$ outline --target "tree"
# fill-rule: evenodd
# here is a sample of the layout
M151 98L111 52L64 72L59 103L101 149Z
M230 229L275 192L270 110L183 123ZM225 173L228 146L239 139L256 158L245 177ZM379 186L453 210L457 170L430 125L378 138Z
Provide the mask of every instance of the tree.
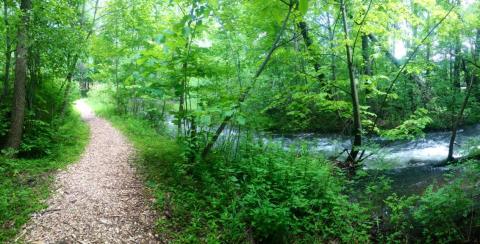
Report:
M233 117L235 112L240 108L247 97L249 93L254 86L256 81L264 71L272 55L277 48L279 48L280 41L289 21L291 13L295 3L293 0L288 3L288 11L280 29L277 35L275 40L270 49L267 53L263 61L253 76L251 84L241 93L236 104L234 105L233 110L226 116L224 118L222 122L215 132L211 139L207 142L201 154L202 159L205 159L208 155L216 142L226 127L228 123Z
M9 9L8 2L9 1L5 0L3 2L3 15L5 27L5 63L3 85L2 92L0 95L0 102L8 97L9 91L10 74L11 58L12 53L11 46L10 30L9 13Z
M350 81L350 89L352 105L352 110L353 126L352 133L354 138L353 140L351 149L347 159L347 161L350 165L349 166L354 169L356 166L355 164L362 145L362 128L360 110L360 105L357 87L356 79L354 73L354 69L353 58L351 48L349 42L349 29L347 21L347 13L345 1L341 0L340 3L341 12L343 24L343 28L345 39L345 44L347 63L348 72L348 76Z
M67 108L68 100L71 91L73 75L77 66L78 59L80 58L80 53L75 52L70 54L69 55L68 63L67 65L66 86L65 88L61 106L60 107L60 113L62 118L63 118ZM99 4L99 0L96 0L95 3L93 13L93 18L92 22L90 26L86 26L87 22L86 21L85 5L88 3L85 1L83 2L82 13L79 20L80 26L81 29L85 28L87 29L87 33L83 40L82 39L83 43L87 43L91 36L93 32L93 27L94 29Z
M15 72L14 93L13 97L14 97L12 112L11 124L6 145L8 148L19 149L21 142L23 131L23 125L25 117L26 97L26 91L25 89L27 76L28 50L28 28L31 8L32 8L30 0L22 0L20 7L22 13L22 17L18 27L17 38L16 57Z
M472 74L468 69L465 59L461 57L460 51L456 51L455 62L457 62L456 59L460 60L460 64L458 64L464 72L464 78L466 86L466 93L462 103L459 111L457 115L452 122L451 137L450 137L448 154L447 157L447 162L450 162L454 160L453 153L454 155L454 149L457 133L458 128L461 122L464 117L464 112L466 108L473 89L474 85L478 83L478 77L476 74ZM479 59L480 55L480 29L476 29L476 33L474 49L472 51L472 59L475 63ZM460 74L456 70L454 76L459 79Z

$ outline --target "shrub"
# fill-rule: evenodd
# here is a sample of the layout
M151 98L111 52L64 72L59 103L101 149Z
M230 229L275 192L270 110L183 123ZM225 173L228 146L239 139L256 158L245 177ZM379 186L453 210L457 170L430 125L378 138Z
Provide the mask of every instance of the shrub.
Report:
M250 240L267 243L272 242L277 243L339 240L343 242L364 242L368 240L370 223L364 208L349 201L342 186L345 182L342 176L333 165L315 155L301 154L292 151L287 152L278 147L267 147L249 143L239 155L244 155L233 162L220 157L213 157L210 161L189 163L181 157L183 148L174 141L156 133L147 122L132 118L109 115L110 119L128 135L140 151L140 162L148 178L149 186L154 190L158 207L165 217L159 219L159 230L170 235L179 242L246 242Z
M478 162L469 162L453 175L445 186L435 188L431 186L420 196L415 195L408 197L399 197L395 194L386 199L387 210L389 214L390 233L388 235L388 241L391 242L399 241L404 242L412 242L415 240L419 242L433 243L444 243L461 242L467 240L474 241L475 236L478 236L480 229L480 218L476 217L476 212L478 205L475 198L480 194L476 183L480 181Z
M79 116L75 114L68 117L63 124L58 125L54 143L48 146L50 154L45 156L33 159L19 158L10 158L8 150L4 150L7 154L0 154L0 242L4 243L14 236L20 228L29 218L31 214L45 207L43 202L49 194L50 173L78 159L88 139L88 127L80 121ZM40 134L37 134L39 140L41 140Z

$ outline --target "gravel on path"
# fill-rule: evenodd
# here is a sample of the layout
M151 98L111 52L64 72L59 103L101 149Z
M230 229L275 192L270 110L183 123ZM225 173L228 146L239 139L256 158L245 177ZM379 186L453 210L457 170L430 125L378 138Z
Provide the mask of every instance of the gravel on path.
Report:
M76 107L80 112L83 120L87 122L90 128L90 141L80 160L76 163L71 165L65 170L58 173L55 178L55 191L53 195L47 202L48 208L38 213L34 214L17 239L29 243L161 243L154 234L155 212L150 208L152 201L147 195L144 187L132 163L134 155L134 150L132 146L118 130L114 128L105 120L95 116L84 100L76 101Z

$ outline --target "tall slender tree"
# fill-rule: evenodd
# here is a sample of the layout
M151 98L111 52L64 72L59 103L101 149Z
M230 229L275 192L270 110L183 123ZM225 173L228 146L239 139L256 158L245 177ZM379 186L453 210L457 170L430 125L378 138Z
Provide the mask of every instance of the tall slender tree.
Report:
M11 49L10 30L9 15L8 6L8 2L9 1L5 0L3 2L3 14L5 29L5 64L3 82L3 88L2 92L0 96L0 102L4 101L8 96L9 94L10 68L11 64L11 55L12 51Z
M464 112L467 106L474 87L478 82L478 74L471 72L467 69L466 61L460 54L460 50L455 52L459 54L455 58L455 62L459 62L458 66L460 66L464 73L464 79L467 86L466 93L463 101L459 111L452 122L451 136L449 143L449 149L447 157L447 162L454 161L454 150L458 128L464 116ZM472 56L474 63L478 60L480 56L480 29L477 29L476 34L474 49L472 51ZM458 74L454 74L455 78L454 79L460 76L460 71L458 71ZM457 39L456 43L460 42ZM459 81L455 81L459 83ZM457 85L460 86L460 84Z
M347 161L350 167L354 168L360 149L362 145L362 130L359 99L357 86L355 77L354 72L354 68L352 52L349 42L350 35L347 20L347 11L345 1L341 0L340 3L341 12L343 24L343 28L345 39L345 47L346 51L347 61L348 74L350 82L350 89L352 105L353 129L352 128L353 139L352 146L350 152L348 156Z
M32 7L30 0L22 0L21 3L20 8L22 15L21 21L19 22L17 36L16 57L14 91L11 123L6 146L9 148L17 149L20 147L23 131L23 125L25 117L26 93L27 66L28 60L28 28L30 16L30 11Z

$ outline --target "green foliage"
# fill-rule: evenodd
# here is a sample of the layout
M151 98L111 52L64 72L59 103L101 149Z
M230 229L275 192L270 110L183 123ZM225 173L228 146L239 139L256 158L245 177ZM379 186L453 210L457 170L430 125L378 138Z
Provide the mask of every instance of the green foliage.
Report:
M33 156L43 156L51 154L51 148L55 147L55 143L53 139L55 135L56 126L53 126L41 120L34 119L30 119L26 121L28 130L26 131L22 141L20 151L24 156L28 155Z
M389 220L391 230L387 237L388 242L399 242L450 243L468 240L474 241L480 230L479 226L480 220L476 215L477 208L476 197L479 193L476 185L479 179L479 169L477 160L466 163L461 169L461 177L459 172L455 173L446 185L438 188L431 186L420 196L400 197L394 194L386 199L385 202L390 213Z
M424 136L423 129L429 124L433 121L428 115L428 111L425 109L418 109L415 113L411 115L409 119L404 121L402 124L393 129L383 131L381 135L391 140L400 140L404 139L411 140L415 138L420 136Z
M409 237L410 233L414 231L414 226L412 226L413 220L409 213L413 211L414 205L418 197L415 196L411 197L398 197L395 193L384 201L386 205L390 211L390 217L389 221L392 227L392 231L387 238L392 242L397 239L400 242L408 242L411 237Z
M42 209L45 207L44 201L49 195L51 182L51 174L57 170L78 159L88 140L88 128L80 119L78 114L73 114L67 118L66 122L59 125L57 131L53 132L56 139L48 148L50 153L39 158L33 159L24 159L12 158L4 154L0 155L0 242L6 242L16 234L23 224L25 224L33 213ZM43 137L38 137L39 141Z
M160 217L158 225L159 231L170 236L179 242L246 242L253 239L262 242L288 242L294 238L301 242L338 239L347 242L363 242L368 240L369 221L364 209L358 205L350 203L347 196L342 193L343 178L332 165L324 160L303 153L287 152L274 146L269 148L249 143L239 154L244 156L232 162L219 157L207 162L188 163L181 156L182 146L155 131L148 122L133 118L114 115L113 110L97 105L100 99L96 97L88 100L100 113L108 118L129 137L140 151L139 163L147 177L147 183L154 191L159 211L166 214L166 219Z
M298 8L299 10L301 15L305 15L307 12L309 5L308 7L309 3L309 0L299 0Z
M1 110L0 108L0 138L6 136L8 133L10 122L9 124L9 119L7 115L7 114L9 111L9 109L2 108Z
M350 36L344 35L337 19L340 9L337 2L308 0L290 1L188 1L184 0L166 1L141 0L137 1L113 0L106 2L103 12L102 28L95 33L90 47L95 79L105 84L99 93L94 92L90 100L98 112L124 131L140 150L139 162L157 199L157 207L165 216L159 220L159 231L179 242L249 242L280 243L295 240L299 242L368 242L370 237L386 242L445 242L471 239L465 235L466 219L475 215L466 215L460 208L472 209L472 200L461 184L448 184L440 188L432 188L418 196L389 196L393 188L389 179L380 177L368 184L365 190L349 190L352 186L332 163L318 155L294 151L286 151L276 146L256 144L249 133L253 130L283 132L351 132L353 107L348 68L352 68L358 85L362 125L366 134L374 133L391 140L410 140L423 135L425 129L450 128L466 95L462 88L469 73L460 69L457 57L470 57L470 49L463 43L474 43L476 38L478 3L466 8L461 4L446 17L450 3L427 0L416 0L409 4L396 0L387 0L380 4L374 1L345 1ZM202 149L221 123L229 129L235 128L236 143L218 142L210 160L199 159ZM473 123L479 120L478 91L474 91L461 123ZM180 127L176 140L166 137L165 122L167 116L174 116L175 127ZM273 46L287 12L289 3L296 3L277 46ZM354 67L347 67L344 44L352 45ZM404 46L406 57L397 54ZM452 54L458 45L461 55ZM466 70L476 69L468 63ZM365 196L353 195L361 191Z
M480 140L476 138L475 138L468 141L462 145L463 152L466 152L469 158L476 158L480 157Z

